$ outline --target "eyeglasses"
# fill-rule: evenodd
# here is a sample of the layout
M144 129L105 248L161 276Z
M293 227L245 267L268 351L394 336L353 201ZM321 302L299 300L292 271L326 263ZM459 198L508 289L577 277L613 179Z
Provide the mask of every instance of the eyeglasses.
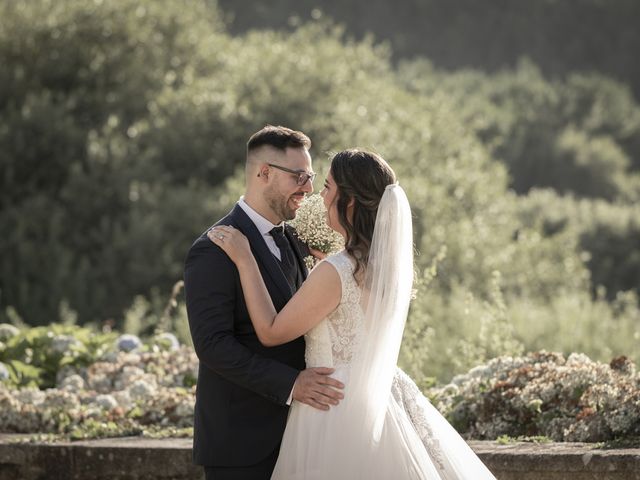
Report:
M296 176L296 184L299 186L304 186L309 180L313 183L316 173L308 173L304 171L298 171L277 165L269 163L267 163L268 166L290 173Z

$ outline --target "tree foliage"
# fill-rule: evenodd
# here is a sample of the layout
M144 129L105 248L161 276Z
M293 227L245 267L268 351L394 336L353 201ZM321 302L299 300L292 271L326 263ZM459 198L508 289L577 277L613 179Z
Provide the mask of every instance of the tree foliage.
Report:
M634 0L618 0L611 2L596 0L543 0L511 2L499 0L402 0L391 2L384 0L279 0L268 4L255 0L217 0L231 21L233 32L244 32L252 28L289 29L303 21L328 16L344 24L351 36L359 38L372 33L392 46L396 60L427 56L439 67L449 70L472 68L488 72L496 72L506 67L514 67L522 57L530 58L549 76L561 77L576 71L597 71L630 84L636 96L640 99L640 65L634 55L640 48L640 32L637 27L640 5Z
M3 66L0 83L0 156L1 168L0 229L8 234L0 238L0 251L3 259L0 285L3 305L13 305L32 324L54 321L61 302L66 298L83 321L120 315L133 293L146 291L154 284L161 286L172 284L182 271L175 257L176 241L190 237L182 222L175 235L167 235L177 218L169 207L185 207L179 214L188 219L195 196L184 201L179 191L169 199L165 188L174 166L160 156L153 156L140 138L141 130L155 121L152 108L157 98L191 83L194 77L208 74L216 70L215 51L226 40L216 11L194 2L104 2L39 0L34 2L4 2L0 3L0 62Z
M597 279L611 292L630 289L640 266L631 268L630 280L614 283L623 257L611 261L604 245L615 237L633 253L637 214L628 212L629 225L618 231L606 208L594 224L606 229L575 227L572 206L553 233L548 230L547 214L533 196L519 196L508 188L535 172L542 179L518 190L523 194L540 184L586 197L615 198L624 212L638 191L633 182L638 129L632 120L638 107L627 103L630 93L604 77L577 76L563 83L550 83L531 65L490 78L474 72L446 74L417 61L397 72L388 48L369 39L354 41L329 21L312 22L289 32L260 31L233 37L226 32L217 9L211 2L39 0L0 3L0 156L0 232L0 314L5 321L19 316L32 325L47 324L74 310L80 324L111 319L121 327L143 296L158 300L182 276L183 258L194 238L231 207L243 190L244 145L249 135L267 123L287 125L307 132L313 140L314 169L326 173L329 152L355 146L377 150L392 164L408 194L415 216L416 267L419 289L407 330L403 363L418 379L427 369L444 376L467 365L455 364L451 350L460 345L474 361L493 353L490 343L496 338L505 349L535 343L521 328L506 336L500 330L531 301L540 324L553 325L560 298L589 300L591 280ZM625 348L633 334L626 331L616 347ZM571 184L571 177L581 171L587 180ZM638 312L625 307L624 323ZM614 307L601 303L614 319ZM485 338L471 344L477 331Z
M404 84L413 91L428 95L445 95L453 99L458 113L464 121L508 168L512 188L522 195L534 187L550 187L562 193L571 192L579 196L633 202L640 200L640 107L627 87L602 75L574 73L564 81L546 80L537 66L527 62L521 62L516 70L506 70L494 75L469 70L450 73L436 69L424 59L402 64L400 76Z

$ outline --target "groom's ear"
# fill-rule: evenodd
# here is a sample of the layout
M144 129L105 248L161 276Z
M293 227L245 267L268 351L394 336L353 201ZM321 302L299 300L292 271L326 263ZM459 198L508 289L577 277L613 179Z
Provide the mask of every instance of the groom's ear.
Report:
M269 172L269 167L266 165L262 165L257 175L257 177L260 177L266 179L264 180L268 180Z

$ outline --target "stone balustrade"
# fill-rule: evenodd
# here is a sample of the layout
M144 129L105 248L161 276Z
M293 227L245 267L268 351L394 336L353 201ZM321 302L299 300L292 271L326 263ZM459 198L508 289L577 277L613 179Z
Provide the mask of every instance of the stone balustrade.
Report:
M19 443L23 435L0 434L0 480L172 480L203 479L202 469L191 464L191 439L149 439L134 437L55 443ZM501 445L494 442L474 442L469 443L499 480L640 480L640 449L601 450L590 444L548 443L544 444L520 443Z

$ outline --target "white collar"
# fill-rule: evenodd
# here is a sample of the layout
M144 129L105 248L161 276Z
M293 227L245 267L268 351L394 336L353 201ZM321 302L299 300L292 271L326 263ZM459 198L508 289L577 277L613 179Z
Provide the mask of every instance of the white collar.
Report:
M268 235L273 228L278 227L284 228L284 221L277 225L275 225L261 215L245 202L243 195L239 200L238 204L249 217L258 229L263 236Z

